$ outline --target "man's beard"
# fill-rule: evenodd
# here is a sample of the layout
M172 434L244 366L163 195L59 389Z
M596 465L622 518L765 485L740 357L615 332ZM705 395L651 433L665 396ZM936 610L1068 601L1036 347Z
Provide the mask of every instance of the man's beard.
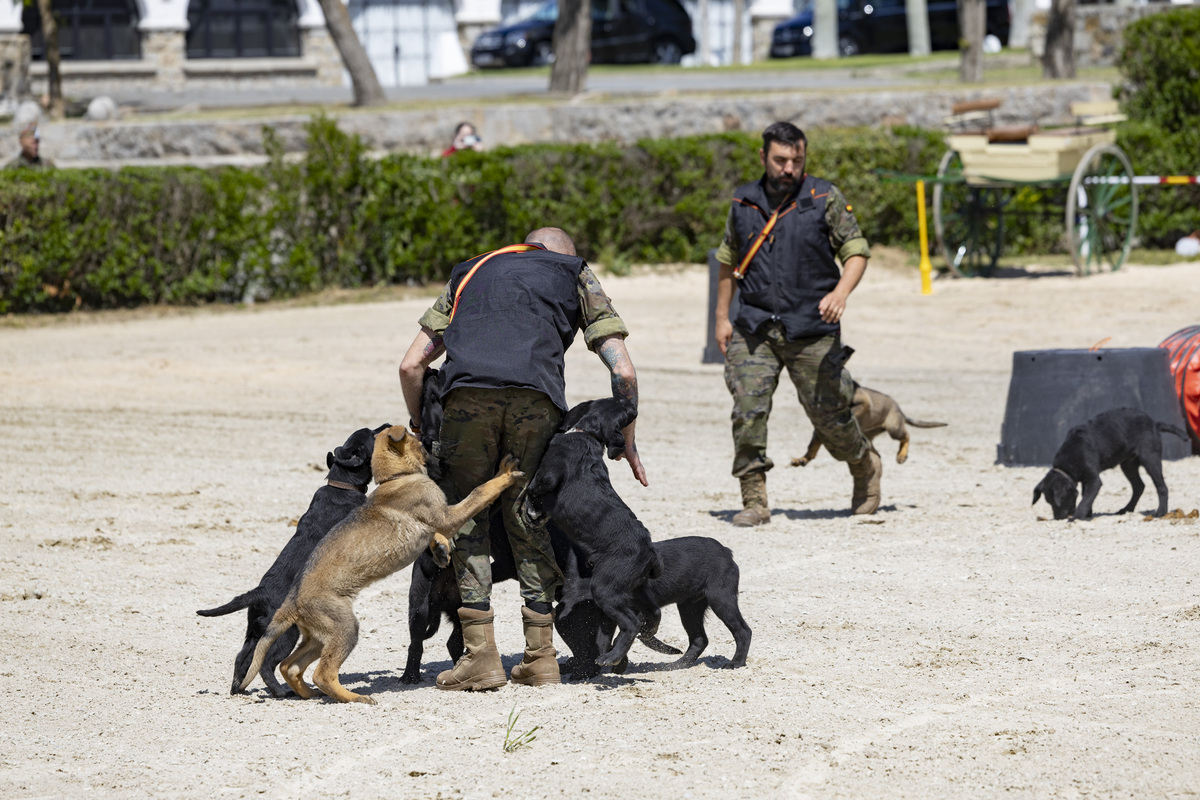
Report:
M783 195L789 193L794 190L799 181L794 176L789 178L781 175L782 176L767 176L767 187L770 193L774 195Z

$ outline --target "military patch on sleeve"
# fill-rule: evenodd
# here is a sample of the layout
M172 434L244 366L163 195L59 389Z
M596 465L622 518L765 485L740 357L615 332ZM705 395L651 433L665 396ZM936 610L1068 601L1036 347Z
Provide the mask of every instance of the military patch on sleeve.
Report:
M852 206L848 204L846 205L846 209L848 212L852 212Z

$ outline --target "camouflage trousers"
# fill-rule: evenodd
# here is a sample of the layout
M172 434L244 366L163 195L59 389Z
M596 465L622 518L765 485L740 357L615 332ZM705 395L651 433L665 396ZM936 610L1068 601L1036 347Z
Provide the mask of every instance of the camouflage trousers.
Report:
M453 390L445 401L443 422L437 449L447 468L442 488L450 501L457 502L495 475L502 457L511 453L519 462L519 469L532 478L560 421L561 412L544 393L528 389L493 389L465 387ZM552 602L561 577L546 530L526 525L518 507L519 485L508 488L498 501L512 550L522 597L528 601ZM482 512L456 534L451 557L463 603L489 602L492 585L488 512Z
M839 334L833 334L787 341L781 322L768 322L753 334L735 326L726 354L724 374L726 385L733 398L732 428L735 450L732 474L737 477L769 471L775 465L767 456L768 419L781 372L785 367L818 438L832 456L843 461L859 461L871 446L852 415L853 381L845 368Z

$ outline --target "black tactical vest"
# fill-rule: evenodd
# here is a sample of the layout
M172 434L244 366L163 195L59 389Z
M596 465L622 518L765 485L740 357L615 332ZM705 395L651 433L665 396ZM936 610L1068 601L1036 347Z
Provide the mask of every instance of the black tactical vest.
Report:
M835 260L825 215L827 196L832 184L806 174L797 194L785 201L776 225L756 254L738 285L740 308L733 323L754 333L768 320L778 320L783 323L788 340L839 332L840 324L823 322L818 311L819 301L835 288L842 274ZM750 249L770 217L768 200L761 180L740 187L735 191L732 209L734 229L743 250L739 258Z
M488 388L530 388L544 393L560 409L566 412L564 356L576 333L580 311L578 276L585 263L582 258L539 249L526 252L499 254L491 258L476 271L461 293L452 321L442 335L447 354L443 372L442 397L446 398L453 389L466 386ZM483 256L458 264L451 272L451 297L456 292L469 271Z

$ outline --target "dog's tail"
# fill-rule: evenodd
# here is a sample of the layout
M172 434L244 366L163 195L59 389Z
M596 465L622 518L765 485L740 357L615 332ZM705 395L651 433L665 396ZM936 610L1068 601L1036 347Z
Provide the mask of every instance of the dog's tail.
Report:
M681 655L681 651L661 641L653 635L645 633L641 633L637 636L639 641L653 651L664 654L675 655Z
M256 602L264 598L264 589L260 586L247 592L237 596L225 604L212 609L198 610L196 614L207 617L212 617L224 615L248 608Z
M258 674L265 660L268 651L275 641L299 620L293 596L289 596L285 602L276 612L263 635L259 640L254 652L253 660L240 685L239 690L244 692Z
M1168 423L1156 422L1156 427L1158 431L1165 433L1170 433L1180 438L1185 441L1189 441L1187 433L1178 427Z
M918 428L927 428L944 427L948 425L948 423L940 422L934 422L911 419L906 416L904 418L906 423L911 426Z

